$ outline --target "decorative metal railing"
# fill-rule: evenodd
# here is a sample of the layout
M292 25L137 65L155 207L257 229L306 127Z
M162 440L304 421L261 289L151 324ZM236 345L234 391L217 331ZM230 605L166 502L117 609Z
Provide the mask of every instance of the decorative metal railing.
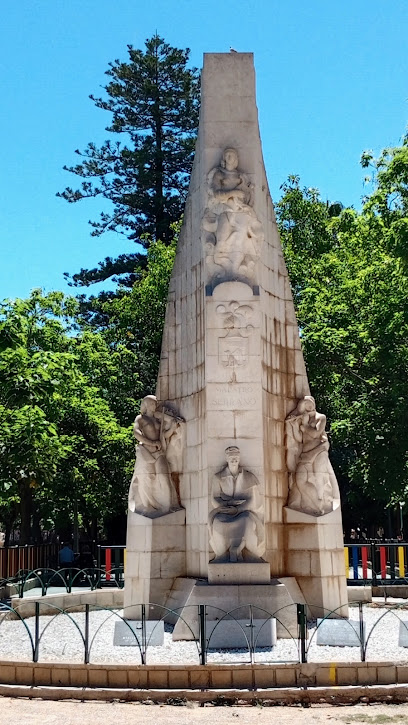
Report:
M49 661L71 661L88 663L109 662L126 662L130 664L188 664L203 665L230 662L245 664L271 664L320 662L320 646L316 642L320 628L339 611L321 610L321 618L307 622L307 604L291 604L270 613L250 603L229 611L205 603L170 609L154 604L140 604L136 629L130 625L136 624L126 618L127 611L87 604L71 609L63 609L45 600L39 600L34 603L33 616L26 618L20 604L13 610L8 604L0 614L0 658L10 658L10 643L18 644L20 651L12 653L14 660ZM378 652L384 648L384 623L388 639L397 641L403 631L408 647L408 620L405 605L397 604L382 610L369 610L361 602L352 604L355 613L352 620L343 619L343 627L352 629L355 642L352 648L343 644L337 648L334 661L341 662L339 650L344 651L344 661L378 661ZM235 636L239 633L241 644L233 649L233 659L225 660L227 648L216 647L214 641L217 628L222 628L226 620L233 625ZM261 631L273 619L285 631L284 648L279 645L280 640L270 646L260 646ZM114 642L114 622L121 623L131 640L125 648ZM181 622L190 641L188 654L184 642L172 642L172 631ZM159 645L154 640L156 630L164 625L166 641ZM408 662L408 648L398 645L398 662ZM294 625L295 633L287 628L288 612ZM124 649L128 655L123 659Z
M20 572L39 568L47 566L48 567L57 565L59 544L44 543L46 544L4 547L0 547L0 580L5 579L11 579L17 576Z
M408 585L408 544L391 542L377 543L348 543L344 545L345 573L349 584L396 585ZM50 572L51 581L46 588L63 585L56 572L62 570L58 568L59 544L41 544L0 548L0 583L14 579L19 582L27 578L27 573L39 570ZM87 568L87 576L98 582L96 586L124 586L126 559L126 545L97 545L96 550L96 565L91 576L91 569ZM77 566L72 568L70 576L71 584L75 580L77 586L81 577L77 576L78 572L83 570Z
M354 544L354 543L346 544L344 548L346 577L350 583L365 583L374 585L391 584L407 584L408 572L408 544L387 542L383 543Z
M97 569L105 571L105 582L108 583L112 582L116 583L120 586L123 586L125 565L126 561L126 549L125 545L97 545Z

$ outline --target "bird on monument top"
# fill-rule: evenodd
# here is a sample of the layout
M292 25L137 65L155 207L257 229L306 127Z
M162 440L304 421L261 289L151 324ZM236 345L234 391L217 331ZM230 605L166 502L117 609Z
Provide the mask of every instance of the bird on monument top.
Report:
M231 53L236 53L239 51L235 50L231 45L230 48L231 49L229 49Z

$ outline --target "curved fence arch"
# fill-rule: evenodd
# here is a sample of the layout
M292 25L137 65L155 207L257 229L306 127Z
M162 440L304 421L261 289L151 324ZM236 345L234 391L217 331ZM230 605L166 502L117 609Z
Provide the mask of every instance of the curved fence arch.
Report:
M193 604L171 609L154 603L138 605L138 627L134 626L127 616L127 611L116 606L106 606L78 603L66 608L40 598L30 606L32 614L27 613L27 600L21 600L18 607L3 603L3 611L0 615L0 657L2 644L11 656L7 642L8 621L11 617L18 622L17 630L23 627L22 648L27 641L29 656L36 662L58 650L62 662L75 650L75 656L86 663L93 662L119 661L145 665L150 651L153 662L171 661L173 655L177 662L195 662L200 665L243 661L251 663L301 663L309 661L319 662L319 651L327 661L327 643L316 641L320 628L338 614L342 607L331 610L321 609L323 616L316 621L306 621L306 605L289 604L273 611L248 603L229 610L209 604ZM403 662L408 661L408 648L404 650L399 643L399 628L408 633L408 615L405 621L402 615L408 606L400 603L379 611L366 609L359 603L351 603L350 617L353 622L341 616L345 627L352 627L355 638L355 650L351 652L349 643L331 643L343 650L333 650L331 661L342 661L341 651L352 661L366 661L371 650L380 653L386 625L395 652L391 659ZM132 641L128 652L118 649L119 643L114 644L114 622L122 622ZM262 636L272 619L276 620L282 639L263 644ZM230 624L230 642L225 647L217 636L228 620ZM164 629L164 644L153 640L159 627ZM179 627L176 639L188 640L190 644L180 644L172 638L173 629L178 623ZM62 621L70 622L68 626L60 627ZM13 641L12 628L8 641ZM70 626L75 637L69 633Z

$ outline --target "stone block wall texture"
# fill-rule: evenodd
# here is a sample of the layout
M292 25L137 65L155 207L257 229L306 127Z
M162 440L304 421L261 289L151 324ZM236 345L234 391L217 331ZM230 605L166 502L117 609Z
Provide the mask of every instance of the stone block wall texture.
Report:
M128 516L127 545L127 553L125 569L125 581L124 598L125 616L130 619L137 619L141 618L140 603L148 602L162 605L167 602L174 583L177 578L183 576L186 568L185 533L185 510L179 510L157 518L149 518L133 512ZM159 616L163 615L162 611Z
M186 575L207 577L210 554L207 527L211 478L225 463L224 449L229 445L238 445L241 451L241 464L256 475L261 485L264 499L266 549L264 557L270 564L273 577L285 574L283 511L288 492L288 476L285 463L284 418L296 406L296 399L310 394L290 288L263 162L256 107L253 57L251 53L206 54L202 76L202 101L198 139L192 176L170 289L157 392L157 398L174 403L187 421L187 436L181 481L181 500L186 509ZM246 173L253 185L254 193L253 209L262 226L265 237L255 271L255 287L238 282L222 283L209 292L202 228L202 221L208 200L206 180L210 170L219 166L225 147L236 148L239 158L239 169ZM219 342L223 324L216 312L218 305L228 306L232 300L252 307L252 313L248 364L237 369L234 383L230 381L230 369L219 364Z
M158 665L86 665L66 663L34 663L10 661L0 661L0 688L4 685L15 685L32 687L75 688L67 691L67 696L85 699L87 688L94 688L93 697L97 699L97 691L106 696L109 689L116 690L115 696L119 698L119 690L133 689L135 699L158 698L160 689L164 695L170 691L179 690L178 695L182 697L183 691L195 690L193 700L198 696L197 690L228 690L231 697L231 690L269 690L269 696L273 698L273 687L280 699L284 694L280 688L300 688L309 687L311 697L314 688L356 687L402 685L408 683L408 669L406 665L385 662L343 663L278 664L274 665L222 664L174 666ZM52 697L60 699L63 695L55 688ZM292 693L295 701L299 698L299 690ZM403 699L407 699L407 688L404 688ZM329 690L329 697L333 698L335 690ZM367 695L369 691L365 690L358 695ZM392 692L389 688L386 693L392 697ZM35 697L35 689L29 695ZM18 696L23 693L18 692L12 693Z
M271 576L291 575L293 568L287 566L292 554L299 557L299 525L284 523L283 514L288 494L288 476L285 459L284 420L295 407L298 399L310 394L287 272L283 256L272 202L265 173L257 117L253 56L249 53L205 54L202 76L202 104L194 165L170 288L157 391L157 398L173 403L186 420L186 441L180 487L182 505L186 508L186 576L207 578L211 555L207 525L212 477L225 465L224 449L232 444L240 447L242 466L254 473L260 482L264 504L265 546L264 559L270 563ZM219 165L225 148L235 148L239 158L239 170L245 173L253 185L253 210L263 229L264 238L255 267L252 286L236 280L212 286L206 259L203 219L208 205L208 173ZM220 346L224 332L219 309L223 306L226 310L233 301L252 309L246 363L233 370L222 364ZM329 527L325 527L317 548L313 545L304 574L319 579L314 591L321 590L321 576L328 577L336 568L337 606L347 602L346 583L338 574L338 557L330 555ZM325 549L331 562L311 564L312 554ZM341 533L341 521L332 523ZM293 525L294 535L288 533Z

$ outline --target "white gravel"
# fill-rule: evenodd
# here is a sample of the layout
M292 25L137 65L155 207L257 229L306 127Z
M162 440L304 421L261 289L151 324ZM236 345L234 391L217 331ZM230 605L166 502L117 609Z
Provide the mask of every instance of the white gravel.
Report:
M47 661L81 663L84 659L84 647L81 635L75 622L83 634L85 627L85 614L76 612L69 615L43 616L39 617L41 638L39 649L39 661ZM408 604L404 604L402 609L364 605L364 620L366 624L367 660L408 663L408 649L398 647L399 619L408 620ZM90 616L91 663L116 663L141 664L139 647L113 646L114 623L119 620L120 611L92 610ZM7 619L7 615L0 614L0 659L32 661L32 650L27 628L34 638L35 621L33 617L23 621ZM194 642L172 641L170 626L165 625L164 646L150 646L147 650L147 664L199 664L198 648ZM308 662L325 662L360 661L360 647L341 647L319 646L315 635L316 623L309 625ZM298 641L280 639L275 647L258 649L253 661L262 663L298 661ZM249 652L243 650L209 650L208 662L218 663L229 662L250 662ZM350 607L350 619L358 620L358 608Z

